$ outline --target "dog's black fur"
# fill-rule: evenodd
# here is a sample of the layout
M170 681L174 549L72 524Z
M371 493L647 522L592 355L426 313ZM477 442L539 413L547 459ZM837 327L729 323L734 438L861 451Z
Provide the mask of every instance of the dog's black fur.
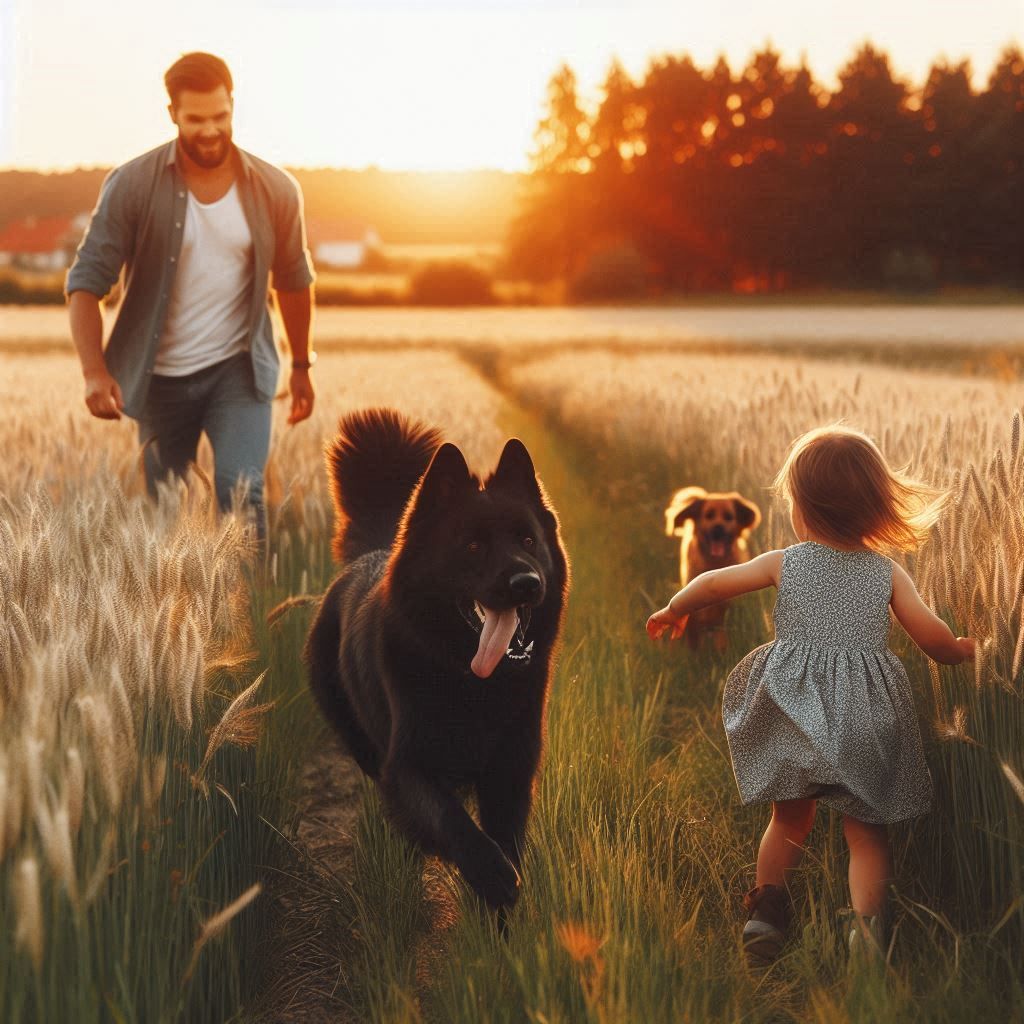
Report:
M442 442L436 431L409 423L391 410L370 410L345 417L327 455L337 520L333 551L344 568L326 593L308 638L305 653L313 695L363 771L377 781L389 818L425 851L453 861L471 887L492 907L509 907L518 896L520 864L535 775L542 755L546 696L568 588L568 566L555 515L523 443L509 439L495 471L483 484L471 474L458 447ZM473 602L492 609L531 608L525 636L521 630L488 679L471 672L479 628ZM480 828L466 811L461 799L467 788L476 791Z

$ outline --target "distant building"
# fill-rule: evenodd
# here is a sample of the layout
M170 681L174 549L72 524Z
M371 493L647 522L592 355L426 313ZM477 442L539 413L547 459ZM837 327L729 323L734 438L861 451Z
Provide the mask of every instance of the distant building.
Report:
M59 271L67 268L73 260L75 252L90 218L87 212L73 217L26 217L7 224L0 232L0 265L33 271Z
M314 262L319 267L338 269L354 269L363 266L371 252L379 250L381 246L380 236L374 227L361 222L340 220L334 221L307 220L307 239Z

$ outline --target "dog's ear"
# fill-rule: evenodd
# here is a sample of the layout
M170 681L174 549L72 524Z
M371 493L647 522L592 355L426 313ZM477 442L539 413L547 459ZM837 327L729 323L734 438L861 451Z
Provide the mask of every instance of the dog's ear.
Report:
M701 506L708 493L702 488L693 486L676 491L669 505L665 510L665 531L667 536L679 536L687 519L695 519L699 514Z
M469 470L465 459L460 449L452 443L445 442L437 448L416 492L415 504L417 509L424 507L441 507L447 505L458 495L470 489L475 489L475 481Z
M516 438L511 438L506 442L497 466L494 472L488 480L486 486L507 490L512 490L542 504L542 496L532 458L523 442Z
M734 493L733 500L737 522L741 529L746 531L754 529L761 523L761 513L759 507L754 503Z

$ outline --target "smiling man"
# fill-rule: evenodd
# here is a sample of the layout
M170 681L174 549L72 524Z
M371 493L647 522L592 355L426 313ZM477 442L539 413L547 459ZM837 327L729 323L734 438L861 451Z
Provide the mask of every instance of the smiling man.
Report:
M238 148L232 141L233 82L221 58L198 52L184 55L165 72L171 118L178 130L177 138L111 171L106 180L66 282L72 337L81 361L88 409L96 418L120 419L122 412L138 421L148 488L155 496L157 481L171 474L182 475L195 457L201 433L206 432L214 452L216 493L221 508L230 508L233 490L243 481L261 542L267 537L262 482L271 434L271 403L277 386L279 363L268 306L268 287L276 296L291 353L289 424L308 418L313 408L310 339L313 305L311 260L306 245L301 193L297 182L284 171ZM99 304L125 268L124 298L105 349Z

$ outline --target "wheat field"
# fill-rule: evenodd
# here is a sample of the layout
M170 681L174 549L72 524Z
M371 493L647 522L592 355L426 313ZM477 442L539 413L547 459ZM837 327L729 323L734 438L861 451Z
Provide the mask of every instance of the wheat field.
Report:
M209 489L210 453L155 506L144 496L134 424L89 420L74 359L45 345L0 359L0 778L0 1015L9 1020L315 1020L311 1006L268 1016L280 948L280 884L310 865L295 823L306 759L329 743L306 697L299 654L310 610L300 608L271 629L265 615L283 599L320 592L330 577L330 509L321 449L345 410L386 403L440 428L486 474L511 433L525 438L560 514L575 574L566 638L550 704L548 750L530 833L523 897L504 940L475 910L452 872L418 857L382 823L373 792L360 793L343 871L318 870L313 894L318 976L291 980L335 1020L430 1021L910 1020L1011 1019L1024 1010L1018 958L1024 935L1024 691L1024 457L1016 383L995 373L948 372L914 365L914 355L870 364L786 355L635 351L626 340L519 348L473 336L415 346L406 335L388 345L327 346L316 371L317 411L307 424L286 426L287 401L277 401L266 489L270 519L269 555L261 562L243 516L217 516ZM895 832L899 927L884 979L850 979L832 921L846 894L842 848L833 821L820 821L796 899L802 924L784 960L764 978L749 977L737 953L736 893L745 888L761 817L737 805L717 709L725 674L743 652L770 637L770 603L754 597L733 611L725 657L653 649L642 636L645 614L671 593L678 554L661 534L663 504L673 489L690 483L745 492L767 512L755 542L761 550L791 542L784 510L767 488L791 439L808 427L839 420L869 431L893 460L953 495L940 524L908 566L926 599L959 631L980 638L974 666L939 669L893 636L913 680L938 798L932 815Z

